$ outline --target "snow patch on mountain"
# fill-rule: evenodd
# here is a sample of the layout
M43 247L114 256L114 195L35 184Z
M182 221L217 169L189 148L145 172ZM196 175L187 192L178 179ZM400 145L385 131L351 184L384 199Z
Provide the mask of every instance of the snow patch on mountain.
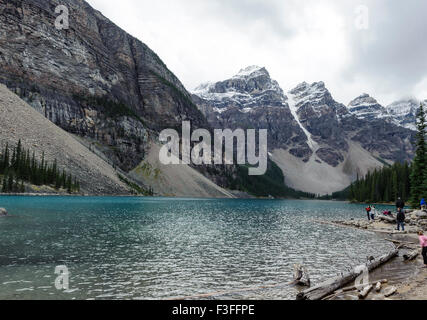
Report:
M298 104L304 104L309 102L315 105L321 103L325 96L325 94L329 93L325 86L324 82L316 82L310 85L306 81L300 84L290 92L297 97Z
M301 122L299 117L298 114L298 110L297 103L295 99L295 96L291 93L289 93L287 102L291 112L296 121L304 133L307 137L307 142L310 148L313 152L313 154L315 154L319 148L319 147L318 143L314 141L311 134L304 126Z
M408 99L402 100L397 101L386 107L388 114L394 118L398 123L399 125L414 131L418 130L417 129L416 124L416 116L420 106L420 101L413 99ZM427 99L423 102L426 106Z

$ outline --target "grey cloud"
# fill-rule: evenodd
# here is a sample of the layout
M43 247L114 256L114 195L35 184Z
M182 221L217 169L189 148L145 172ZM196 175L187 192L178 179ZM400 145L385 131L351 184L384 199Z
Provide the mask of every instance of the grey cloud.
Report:
M407 95L413 88L420 81L426 76L427 68L427 43L426 39L427 27L427 2L418 0L394 1L383 1L370 1L368 5L370 12L370 28L366 31L360 31L354 30L350 33L348 41L351 47L353 56L352 64L347 67L346 74L359 75L374 82L378 82L385 90L396 91L403 95Z

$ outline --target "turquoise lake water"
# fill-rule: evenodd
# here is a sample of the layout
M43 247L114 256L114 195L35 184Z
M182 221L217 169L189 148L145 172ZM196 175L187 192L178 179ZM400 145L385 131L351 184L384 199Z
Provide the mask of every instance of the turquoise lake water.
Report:
M213 295L210 299L294 299L298 289L283 285L275 288L236 292L240 289L289 282L292 278L294 264L299 263L306 266L314 283L326 279L365 261L363 257L381 255L394 247L380 240L372 233L320 224L313 221L317 219L327 220L365 217L363 206L337 202L278 200L235 200L99 197L0 197L0 207L8 208L9 216L0 219L0 299L166 299L226 291L231 293ZM55 266L66 265L69 271L69 291L55 289Z

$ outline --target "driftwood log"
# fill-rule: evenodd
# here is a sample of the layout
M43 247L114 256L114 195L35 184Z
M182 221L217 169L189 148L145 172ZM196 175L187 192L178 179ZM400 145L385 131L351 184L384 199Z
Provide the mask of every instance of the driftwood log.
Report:
M405 261L411 261L415 259L419 254L419 251L417 250L415 250L407 254L404 254L403 257Z
M359 288L355 286L350 286L352 287L348 287L340 289L334 292L333 294L326 297L321 300L330 300L344 293L354 291L359 289ZM376 281L368 284L368 285L381 284L381 285L384 284L388 283L388 281L387 279L383 279L383 280Z
M348 287L341 289L338 291L336 292L342 292L340 293L347 292L356 290L360 289L359 288L355 286L350 286L352 287ZM366 284L369 285L373 285L377 283L384 284L388 283L388 280L386 279L382 279L384 280L376 281L372 283Z
M395 217L393 217L382 215L383 216L379 216L379 220L381 221L385 221L389 223L397 223L397 221Z
M364 288L364 289L360 291L358 295L359 299L365 299L371 291L373 289L373 285L370 285Z
M344 276L328 280L315 286L311 288L298 293L297 300L320 300L332 294L339 289L343 287L356 279L360 274L354 271L344 274ZM397 256L399 251L395 250L390 253L381 257L375 261L367 265L368 271L370 272Z
M395 287L389 287L391 288L387 288L385 291L384 295L385 297L389 297L393 295L397 292L397 288Z
M290 284L295 285L310 287L311 283L311 281L308 273L306 269L302 266L297 264L297 265L294 266L294 281Z
M404 249L402 248L411 249L415 249L416 245L416 244L409 242L405 242L397 240L391 239L384 239L387 241L391 242L395 245L397 249Z

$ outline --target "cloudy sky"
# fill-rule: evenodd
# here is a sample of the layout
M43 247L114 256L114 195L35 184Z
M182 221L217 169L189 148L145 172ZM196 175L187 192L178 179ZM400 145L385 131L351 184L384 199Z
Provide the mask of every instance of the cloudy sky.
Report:
M339 101L346 104L361 93L369 93L384 105L401 98L412 97L427 99L427 42L425 36L427 32L427 1L422 0L251 0L122 0L88 0L90 4L121 27L151 47L180 79L190 91L202 82L224 80L236 74L240 69L250 65L265 66L286 92L301 82L324 81L334 97Z

